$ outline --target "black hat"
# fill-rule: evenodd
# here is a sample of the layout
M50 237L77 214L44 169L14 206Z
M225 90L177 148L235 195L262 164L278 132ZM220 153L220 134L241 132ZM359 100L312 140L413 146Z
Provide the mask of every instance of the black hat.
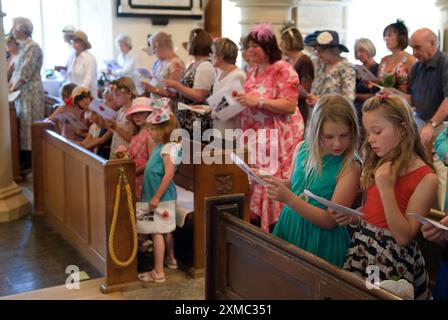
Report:
M339 43L339 36L337 32L332 30L324 30L322 31L316 31L305 38L305 44L314 47L336 47L340 48L344 52L349 52L348 48L342 44Z

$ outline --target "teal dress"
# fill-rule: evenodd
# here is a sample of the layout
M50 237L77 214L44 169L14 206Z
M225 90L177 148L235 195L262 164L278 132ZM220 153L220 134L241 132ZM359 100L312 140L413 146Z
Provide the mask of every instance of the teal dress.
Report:
M345 261L345 257L351 240L347 228L339 226L330 230L321 228L306 220L298 213L289 207L286 204L280 214L279 219L273 231L273 234L339 267L342 267ZM299 197L307 189L318 196L331 200L336 186L336 179L341 168L343 160L343 156L325 155L322 160L322 175L312 175L306 178L305 165L309 155L309 142L305 141L302 145L296 157L294 169L291 181L291 191ZM315 206L326 210L327 208L313 199L308 198L307 202Z
M164 162L163 161L162 154L170 154L172 148L178 148L177 144L168 144L166 145L158 144L154 149L144 171L144 176L141 202L149 202L152 198L156 192L159 187L162 180L165 174ZM177 199L176 189L173 181L171 181L166 191L160 200L160 202L175 200ZM181 153L180 149L175 152Z

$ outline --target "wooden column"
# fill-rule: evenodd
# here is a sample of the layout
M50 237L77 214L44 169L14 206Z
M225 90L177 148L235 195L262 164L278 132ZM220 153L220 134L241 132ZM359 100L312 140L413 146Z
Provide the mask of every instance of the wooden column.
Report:
M11 161L11 142L10 121L8 97L8 89L6 75L6 53L3 24L3 14L1 10L1 0L0 1L0 88L0 222L11 221L19 218L30 212L30 203L24 196L21 189L13 180Z
M204 12L204 29L210 33L214 38L221 37L222 29L222 0L208 0L205 5Z

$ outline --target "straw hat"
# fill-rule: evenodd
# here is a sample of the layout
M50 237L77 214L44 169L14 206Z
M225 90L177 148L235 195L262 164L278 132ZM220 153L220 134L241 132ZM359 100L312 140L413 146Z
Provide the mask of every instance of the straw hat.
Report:
M73 100L74 101L78 96L90 94L88 95L92 94L91 93L89 89L82 86L78 86L73 89L71 96Z
M83 31L79 31L79 30L75 32L74 33L72 37L73 40L78 40L82 41L85 45L87 49L91 49L92 47L89 41L88 40L88 36Z

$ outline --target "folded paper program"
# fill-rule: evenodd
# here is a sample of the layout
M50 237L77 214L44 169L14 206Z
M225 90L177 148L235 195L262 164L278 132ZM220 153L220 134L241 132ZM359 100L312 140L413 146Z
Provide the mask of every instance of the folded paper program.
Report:
M234 153L232 152L230 156L231 160L248 175L249 179L255 182L260 185L267 186L268 184L252 171L248 165L239 157Z
M359 211L337 204L326 199L315 195L308 190L305 190L304 193L311 198L326 206L330 209L336 212L346 214L358 216L363 216L363 213L359 212Z

